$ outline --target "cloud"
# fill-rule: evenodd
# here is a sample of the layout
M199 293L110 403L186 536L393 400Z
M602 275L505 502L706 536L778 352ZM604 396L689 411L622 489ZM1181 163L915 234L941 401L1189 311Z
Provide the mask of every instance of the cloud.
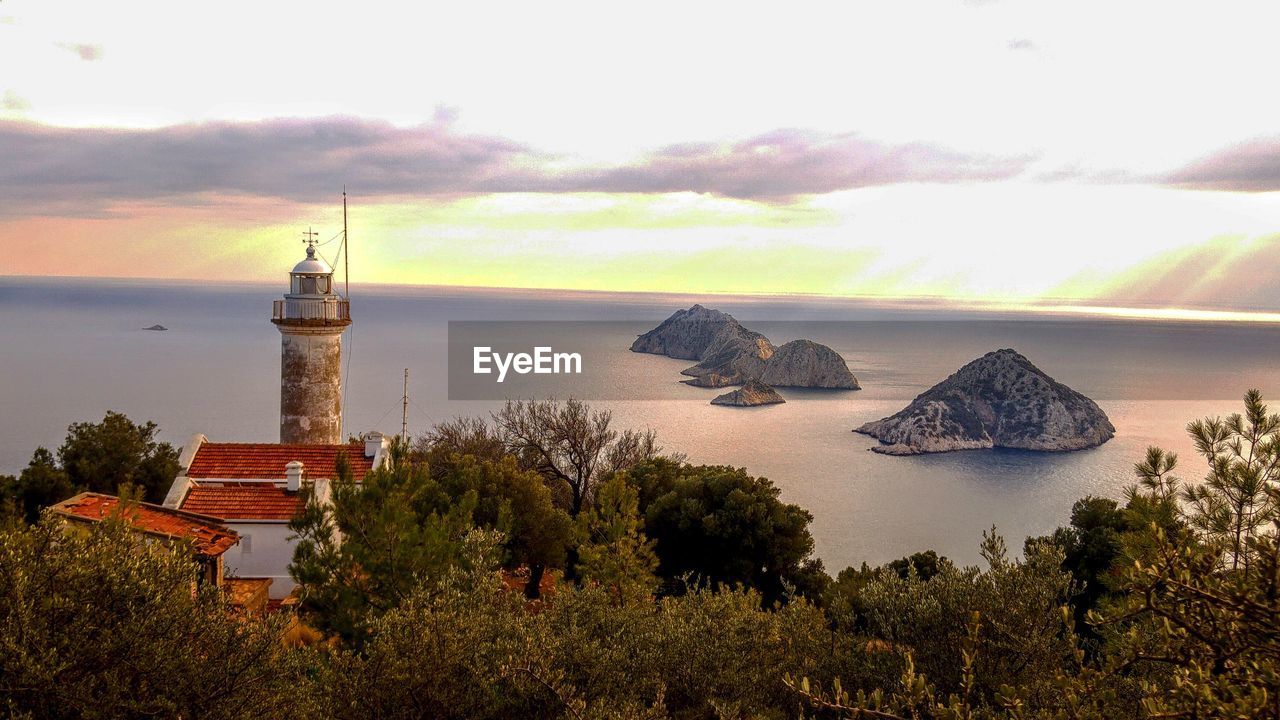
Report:
M1035 42L1026 38L1018 38L1016 39L1011 39L1007 44L1007 48L1012 51L1033 51L1038 49Z
M604 166L578 166L503 137L463 133L454 126L456 113L444 107L432 123L405 128L385 122L344 117L240 123L218 122L139 130L52 127L16 121L0 121L0 189L10 201L11 214L66 214L68 206L85 215L97 214L114 201L199 202L199 195L243 195L308 203L329 197L345 184L366 198L407 199L437 196L515 192L546 193L577 192L657 193L692 192L777 203L799 196L894 183L992 181L1019 175L1029 159L968 155L925 143L887 145L852 134L828 134L799 130L779 130L728 144L699 143L669 146L628 163Z
M56 46L75 54L83 61L97 61L102 59L103 55L103 47L98 44L59 42Z
M1280 190L1280 135L1255 139L1222 149L1208 156L1195 161L1159 179L1163 184L1190 189L1245 192L1267 192Z
M256 196L306 202L332 197L345 183L366 196L408 196L477 191L489 183L519 183L501 180L502 173L518 172L534 159L525 147L500 138L458 134L439 124L402 129L385 122L342 118L320 120L276 120L252 123L211 123L144 130L59 128L19 122L0 122L0 155L7 159L0 167L0 190L15 202L5 203L17 213L24 201L37 211L48 206L61 215L67 202L80 202L83 214L92 215L112 201L145 200L179 201L203 194Z
M627 166L570 173L560 180L567 189L624 192L704 192L745 199L784 200L800 195L819 194L864 187L913 182L934 182L993 181L1020 175L1030 158L1009 158L967 155L925 143L886 145L852 134L832 135L786 128L727 145L690 144L667 147Z

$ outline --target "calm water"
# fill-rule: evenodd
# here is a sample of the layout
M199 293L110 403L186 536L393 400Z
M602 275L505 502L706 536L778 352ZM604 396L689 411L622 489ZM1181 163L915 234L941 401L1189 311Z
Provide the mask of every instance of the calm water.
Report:
M1185 478L1202 474L1182 429L1194 417L1237 411L1244 389L1258 386L1268 397L1280 397L1280 327L1243 325L995 318L822 299L700 298L437 289L357 289L353 291L347 429L399 432L402 371L410 368L410 432L451 416L488 412L494 402L448 400L446 364L447 321L471 320L607 321L577 339L597 367L580 394L613 411L621 426L655 427L665 448L686 453L694 462L735 464L773 479L786 499L812 511L819 555L832 571L864 560L875 564L930 547L963 562L975 561L981 530L996 524L1016 548L1025 535L1045 533L1065 521L1073 500L1087 494L1119 496L1147 445L1158 444L1181 453ZM18 472L37 445L58 446L70 422L99 419L108 408L159 423L165 439L179 446L194 431L222 441L275 441L278 430L279 339L269 320L270 302L282 288L250 285L192 287L172 284L0 278L0 472ZM985 351L1013 346L1055 378L1096 399L1119 429L1115 439L1099 448L1066 455L986 450L898 459L867 452L874 442L850 429L898 410L915 395ZM778 344L802 336L826 343L842 353L865 389L850 393L784 390L785 405L745 409L710 406L714 391L676 385L686 361L628 352L632 338L695 300L731 313ZM158 322L169 332L141 331Z

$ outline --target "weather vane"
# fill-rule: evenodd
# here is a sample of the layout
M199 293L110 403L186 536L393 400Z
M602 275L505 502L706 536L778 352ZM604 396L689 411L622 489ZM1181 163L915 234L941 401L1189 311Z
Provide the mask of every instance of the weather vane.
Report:
M307 255L309 258L314 257L315 251L315 247L317 243L318 233L314 232L309 226L308 230L302 233L303 237L303 241L307 246Z

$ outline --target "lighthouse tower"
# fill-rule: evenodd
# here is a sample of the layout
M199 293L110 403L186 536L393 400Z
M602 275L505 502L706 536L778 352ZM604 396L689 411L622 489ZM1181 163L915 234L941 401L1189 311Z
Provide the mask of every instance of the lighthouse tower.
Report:
M306 258L295 266L290 274L290 289L283 299L273 301L273 321L282 335L280 441L284 444L342 444L342 334L351 323L348 300L336 293L333 282L333 269L316 254L314 234L308 232Z

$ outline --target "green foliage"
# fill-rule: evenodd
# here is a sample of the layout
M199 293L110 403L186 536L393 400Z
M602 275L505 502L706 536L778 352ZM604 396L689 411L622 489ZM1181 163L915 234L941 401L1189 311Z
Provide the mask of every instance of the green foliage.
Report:
M781 678L788 669L828 675L823 659L832 642L819 610L799 601L777 611L763 610L758 594L739 591L697 591L656 603L619 604L605 588L565 589L531 613L515 594L505 591L490 573L453 571L430 593L417 593L375 622L370 640L359 653L348 649L334 654L318 675L317 686L326 688L326 712L334 717L542 718L546 717L657 718L770 717L793 715L798 706Z
M279 640L281 622L233 616L216 587L196 588L197 567L181 547L172 552L161 545L142 541L118 522L110 521L90 526L67 526L51 516L34 525L0 531L0 708L8 715L48 718L176 717L245 718L306 716L307 698L294 690L303 679L302 655L286 652Z
M154 422L135 424L123 414L109 411L100 423L79 422L69 426L67 437L58 451L59 461L72 486L96 492L113 493L122 485L130 484L143 489L144 499L150 502L161 502L179 470L177 451L168 443L155 441L158 428Z
M975 616L980 627L979 644L988 651L973 664L978 677L971 688L978 698L990 700L1003 684L1031 689L1038 698L1053 693L1046 684L1073 653L1069 627L1064 627L1062 607L1072 579L1060 569L1062 559L1059 550L1049 543L1031 544L1024 560L1016 561L1007 558L1002 539L993 531L983 539L983 556L990 567L985 571L942 564L937 575L926 581L913 572L904 577L888 569L878 573L857 595L867 635L895 651L912 653L916 667L946 693L962 691L964 660L961 653Z
M653 549L654 543L643 534L643 521L638 512L638 492L627 483L625 474L619 473L598 489L595 507L577 518L581 539L579 572L584 582L601 584L621 603L645 602L651 599L657 586L656 570L659 563Z
M1112 634L1112 666L1144 681L1143 710L1153 716L1280 718L1280 552L1277 548L1280 466L1280 417L1270 414L1257 390L1245 394L1245 413L1193 422L1187 429L1210 470L1202 483L1181 487L1172 475L1177 459L1154 448L1137 468L1143 489L1131 492L1131 504L1143 502L1151 518L1138 552L1130 551L1131 562L1124 566L1122 599L1094 620ZM1171 523L1165 516L1166 512L1175 513Z
M781 502L778 489L767 479L752 477L739 467L682 465L667 491L644 508L646 533L655 541L662 577L674 579L690 575L713 586L738 585L759 589L768 604L781 599L789 586L805 597L820 598L826 578L819 561L810 558L814 544L808 528L813 516L798 506ZM652 477L651 469L640 467L635 472L642 477Z
M55 455L43 447L37 447L28 465L18 477L0 475L0 515L15 515L30 523L36 523L42 509L86 490L112 494L124 486L141 488L144 501L161 502L178 472L178 453L171 445L154 440L158 429L152 421L137 425L120 413L108 412L101 423L80 422L69 425L67 437Z
M329 503L313 492L303 512L288 525L298 538L290 572L302 587L302 601L311 621L326 632L336 633L350 641L361 641L372 619L398 606L423 583L444 575L449 568L461 563L463 540L472 526L472 512L477 502L474 491L456 499L447 496L422 467L406 463L367 473L360 485L351 481L349 468L339 467L339 477L332 483Z
M594 410L580 401L570 399L562 403L556 400L536 401L508 401L504 407L493 415L494 435L501 438L507 452L515 456L522 466L540 472L556 495L557 501L575 518L593 502L596 486L612 475L656 456L660 450L653 432L617 431L612 428L612 415L607 411Z
M656 499L670 492L678 481L684 474L685 464L677 458L659 456L640 463L628 470L627 482L638 492L638 505L641 513L646 512Z
M1156 530L1159 550L1150 562L1136 562L1125 574L1127 593L1122 603L1097 621L1119 629L1112 666L1144 678L1144 710L1153 717L1209 717L1278 718L1280 693L1280 555L1274 534L1251 541L1249 569L1222 570L1225 551L1218 544L1170 543L1160 530Z
M1075 585L1070 598L1076 631L1093 642L1100 640L1084 620L1088 612L1098 607L1101 601L1112 594L1117 581L1115 568L1123 553L1124 535L1136 529L1130 524L1130 515L1115 500L1088 496L1073 504L1070 526L1060 528L1042 541L1054 543L1063 553L1062 569L1073 577Z
M474 417L462 417L437 424L415 442L414 449L420 459L428 465L433 476L440 477L452 470L462 458L469 457L479 461L500 462L507 457L506 444L495 428L482 418Z
M1245 414L1231 414L1226 419L1212 418L1198 420L1188 425L1188 431L1208 466L1208 473L1201 484L1184 488L1183 497L1191 524L1202 533L1206 541L1223 544L1228 551L1224 559L1234 570L1251 560L1249 546L1261 529L1270 525L1277 517L1276 483L1280 480L1280 415L1270 414L1258 390L1251 390L1244 396Z
M848 567L841 571L835 580L827 586L822 595L822 604L833 627L842 631L862 633L866 631L867 608L862 601L863 592L881 573L889 572L904 580L915 578L926 583L946 569L953 569L951 561L933 551L923 551L891 562L880 568L871 568L864 562L860 568Z
M928 581L940 573L942 569L951 563L944 557L940 557L934 550L922 551L889 563L886 567L905 579L913 573L922 581Z
M76 490L67 474L58 465L53 455L45 447L38 447L28 465L17 478L6 476L0 479L0 498L11 506L12 512L23 518L27 523L34 523L38 520L42 509L74 495Z
M508 456L495 461L480 461L472 456L454 457L450 458L448 471L440 474L430 473L444 494L440 501L442 507L469 496L476 498L471 519L477 527L500 530L505 536L505 565L509 567L532 564L554 567L563 567L566 546L572 539L571 521L565 512L553 506L550 492L537 474L519 469L513 458Z
M637 718L790 717L1023 719L1280 718L1280 550L1277 546L1277 421L1251 391L1243 415L1189 426L1210 471L1203 483L1185 486L1174 476L1178 458L1153 448L1135 468L1139 481L1123 502L1088 496L1075 504L1068 527L1025 542L1022 559L1010 558L994 528L981 545L986 568L960 568L927 550L876 568L847 569L827 588L820 566L810 561L809 513L782 502L772 484L736 468L686 465L678 459L650 458L613 467L608 450L556 450L558 458L595 458L576 519L570 520L569 482L543 467L542 451L495 423L461 423L354 485L345 467L329 491L321 486L293 527L300 541L292 570L304 586L306 618L342 640L319 650L284 649L273 623L232 617L214 589L194 589L195 570L184 550L139 542L115 521L69 533L50 520L0 529L0 709L32 717L278 717ZM537 604L506 588L496 571L501 566L556 567L577 552L584 587L565 582ZM578 406L517 410L568 430L556 442L620 442L598 415ZM652 599L654 559L664 578L701 577L685 593ZM32 466L56 479L57 465L47 451Z

